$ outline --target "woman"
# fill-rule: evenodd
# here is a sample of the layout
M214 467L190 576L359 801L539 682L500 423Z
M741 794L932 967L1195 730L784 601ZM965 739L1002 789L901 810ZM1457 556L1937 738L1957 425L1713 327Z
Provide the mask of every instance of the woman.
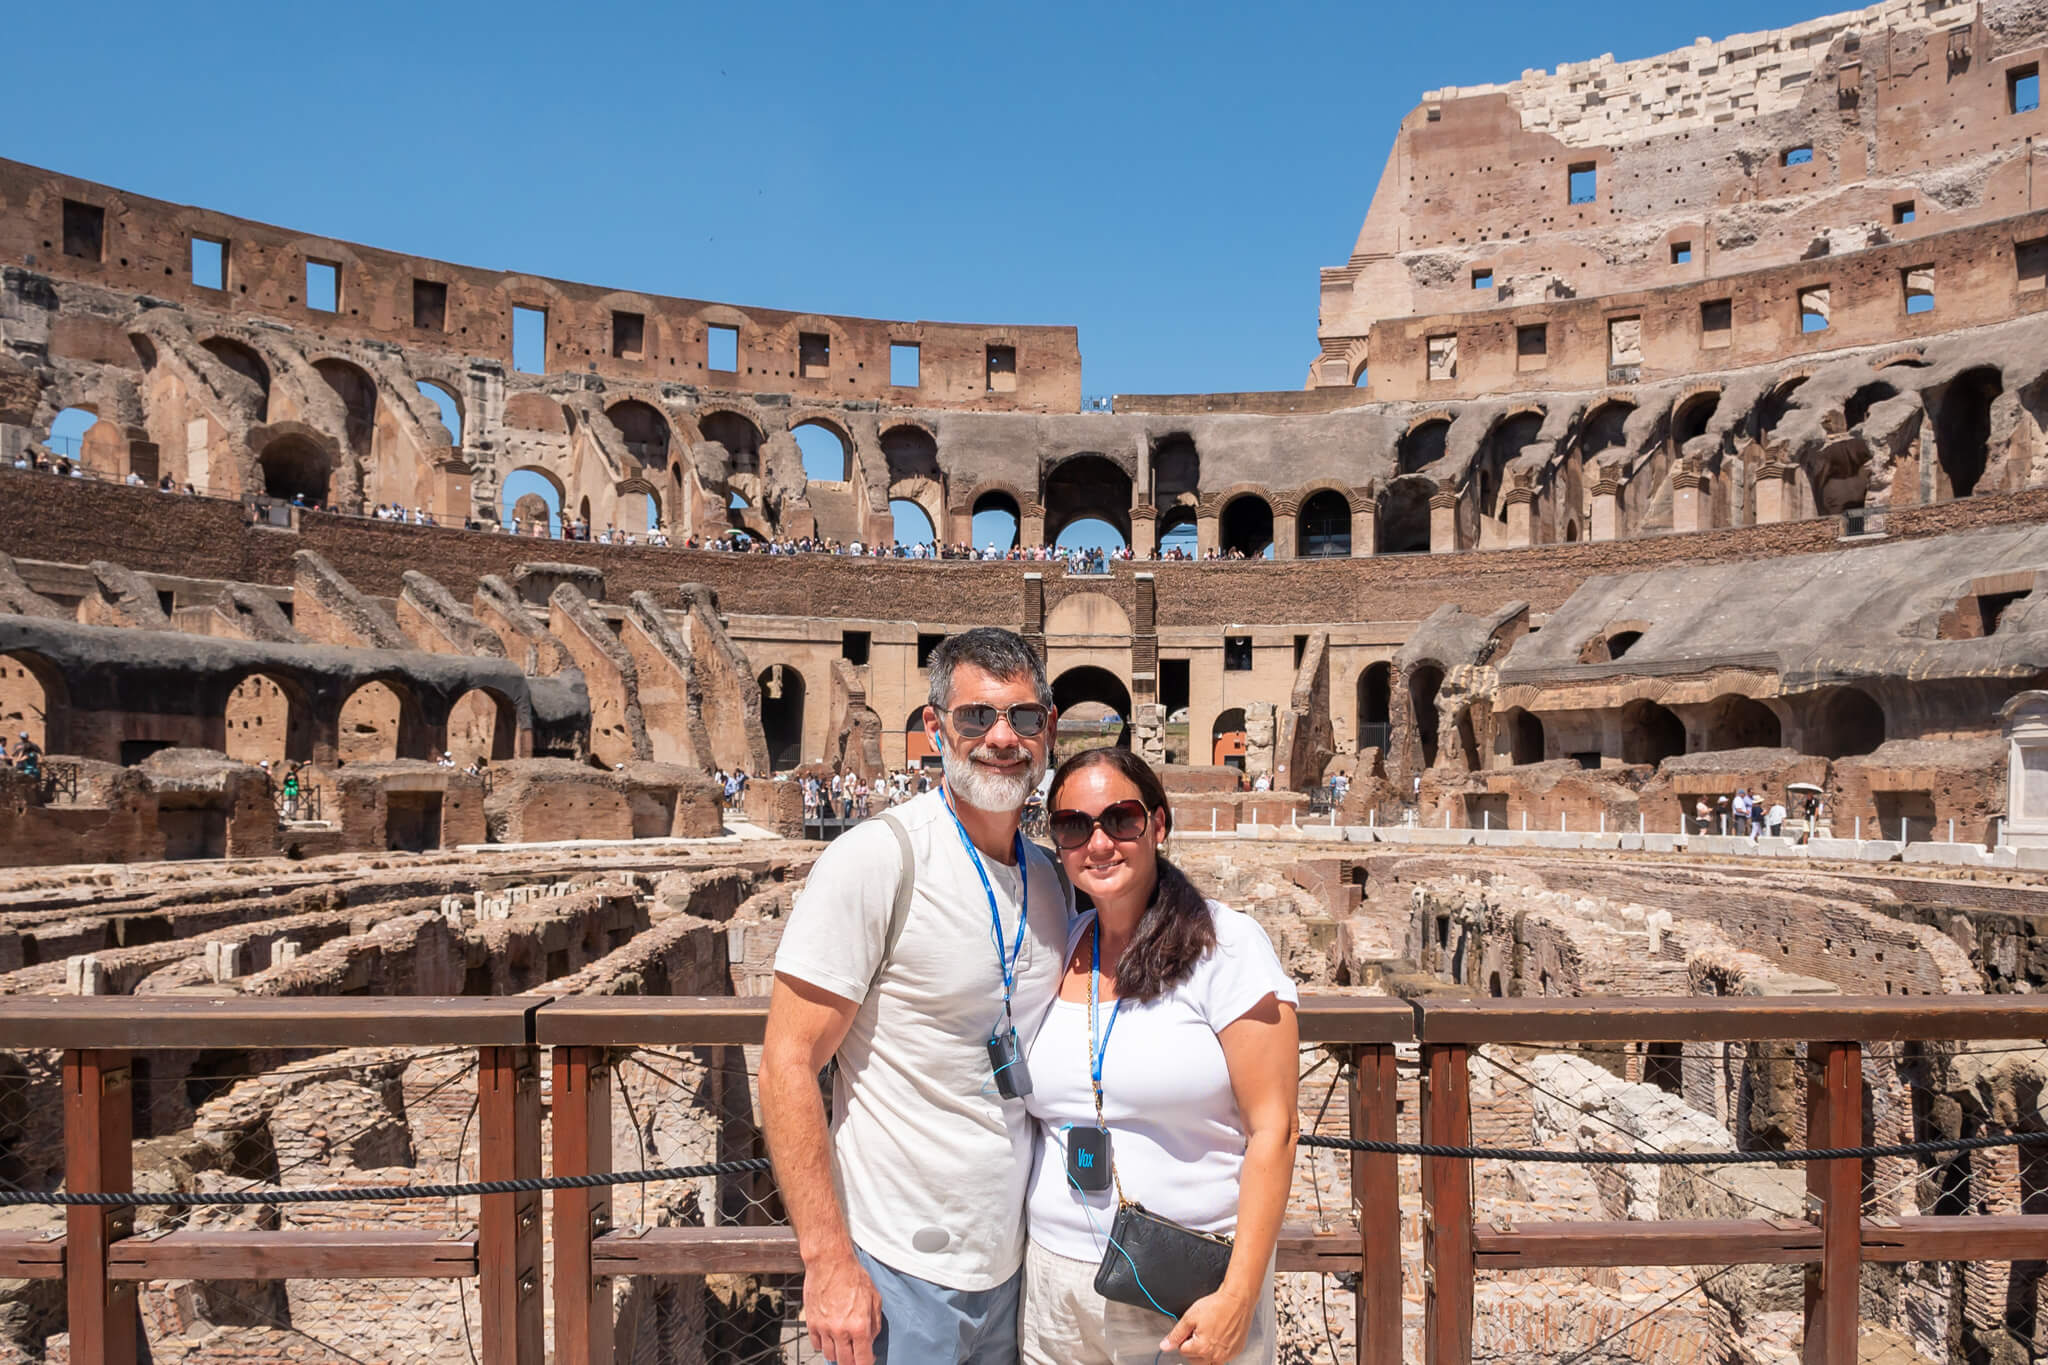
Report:
M1273 1361L1277 1350L1271 1267L1289 1189L1297 1129L1297 992L1263 932L1251 918L1207 899L1160 852L1172 825L1167 796L1152 769L1128 750L1102 747L1077 754L1059 767L1047 795L1048 827L1072 885L1096 907L1075 919L1060 991L1028 1054L1037 1137L1018 1345L1025 1365L1141 1360L1172 1350L1198 1365ZM1222 1284L1178 1318L1104 1299L1093 1287L1118 1208L1118 1193L1147 1211L1203 1233L1235 1236Z

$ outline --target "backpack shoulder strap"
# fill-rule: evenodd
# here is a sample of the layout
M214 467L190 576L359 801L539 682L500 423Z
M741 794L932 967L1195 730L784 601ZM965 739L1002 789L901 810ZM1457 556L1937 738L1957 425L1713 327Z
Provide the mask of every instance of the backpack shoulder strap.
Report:
M913 848L906 828L893 813L884 812L878 818L890 828L898 845L900 857L899 878L894 896L885 944L884 963L893 956L903 931L914 889L915 872Z

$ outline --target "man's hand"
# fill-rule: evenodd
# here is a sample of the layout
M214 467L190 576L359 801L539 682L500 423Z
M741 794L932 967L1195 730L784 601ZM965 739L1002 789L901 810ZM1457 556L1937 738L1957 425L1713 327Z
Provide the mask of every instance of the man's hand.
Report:
M1225 1288L1200 1299L1179 1319L1160 1345L1160 1351L1178 1351L1189 1365L1224 1365L1243 1349L1253 1314L1253 1302Z
M804 1309L812 1345L835 1365L875 1365L874 1343L883 1325L881 1303L871 1279L851 1250L805 1264Z

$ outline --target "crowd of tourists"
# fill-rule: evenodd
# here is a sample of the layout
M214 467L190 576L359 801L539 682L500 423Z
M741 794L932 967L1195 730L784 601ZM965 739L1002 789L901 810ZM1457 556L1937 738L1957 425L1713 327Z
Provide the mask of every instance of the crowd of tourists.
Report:
M1783 800L1770 800L1762 789L1753 794L1745 787L1737 789L1733 797L1720 796L1710 803L1704 795L1696 800L1693 816L1697 833L1730 835L1748 838L1753 842L1763 837L1782 838L1791 815L1785 802L1796 801L1800 816L1794 827L1798 837L1808 840L1814 838L1826 808L1817 790L1800 791L1788 789Z
M12 746L0 738L0 769L12 769L32 778L43 777L42 758L43 752L40 746L33 741L27 731L20 731Z

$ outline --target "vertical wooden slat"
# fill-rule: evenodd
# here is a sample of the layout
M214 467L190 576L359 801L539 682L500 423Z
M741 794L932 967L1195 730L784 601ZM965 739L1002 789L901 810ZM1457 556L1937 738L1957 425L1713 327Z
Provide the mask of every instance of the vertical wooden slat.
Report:
M1351 1164L1352 1191L1361 1241L1361 1282L1357 1300L1358 1365L1402 1365L1402 1273L1398 1159L1390 1154L1354 1153ZM1397 1141L1395 1048L1385 1043L1355 1047L1350 1133L1358 1139L1389 1142Z
M1858 1355L1861 1242L1861 1162L1851 1159L1808 1163L1807 1186L1810 1199L1817 1202L1823 1239L1821 1264L1808 1270L1803 1358L1805 1365L1855 1365ZM1808 1145L1812 1147L1854 1147L1863 1141L1861 1045L1852 1041L1809 1045Z
M138 1350L137 1284L110 1280L107 1269L109 1244L133 1230L133 1210L74 1206L66 1208L65 1273L71 1360L76 1365L136 1365ZM132 1190L132 1113L128 1053L110 1050L68 1050L61 1055L65 1110L66 1189L71 1192L126 1192Z
M1474 1264L1470 1162L1462 1159L1427 1157L1422 1159L1422 1195L1424 1224L1425 1332L1425 1365L1468 1365L1472 1355ZM1468 1048L1458 1044L1426 1044L1422 1049L1422 1143L1459 1146L1471 1144Z
M552 1222L554 1250L555 1360L558 1365L609 1365L613 1358L614 1329L610 1281L593 1276L591 1239L611 1226L612 1190L607 1188L553 1191ZM556 1047L552 1054L552 1164L556 1175L592 1174L611 1170L611 1088L606 1049L593 1047Z
M479 1295L484 1359L492 1365L542 1365L544 1349L544 1307L541 1295L541 1194L527 1193L483 1196L479 1202ZM479 1051L479 1178L485 1181L537 1177L541 1173L540 1104L537 1050L529 1047L486 1047Z

